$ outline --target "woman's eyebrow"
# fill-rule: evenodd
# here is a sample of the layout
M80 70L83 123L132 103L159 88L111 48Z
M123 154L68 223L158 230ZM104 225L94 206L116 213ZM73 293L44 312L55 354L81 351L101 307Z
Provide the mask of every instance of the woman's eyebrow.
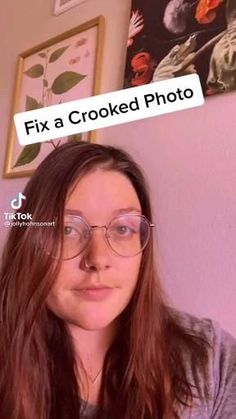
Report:
M83 215L83 213L81 211L73 209L65 209L64 214L74 215L78 215L82 217Z
M131 213L135 212L136 213L141 213L141 210L139 208L133 207L129 207L125 208L121 208L117 210L113 211L113 213L111 214L117 215ZM73 215L78 215L82 217L83 215L84 214L80 211L75 209L65 209L64 213L66 214Z
M139 208L133 207L128 207L126 208L122 208L118 210L114 211L114 213L115 215L131 213L133 212L137 213L141 213L141 210Z

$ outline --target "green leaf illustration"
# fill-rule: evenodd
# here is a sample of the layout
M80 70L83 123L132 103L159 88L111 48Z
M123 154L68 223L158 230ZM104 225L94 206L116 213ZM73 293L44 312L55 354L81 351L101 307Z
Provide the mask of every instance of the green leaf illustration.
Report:
M31 67L26 71L23 73L25 74L32 78L37 78L42 76L44 72L44 67L40 64L36 64Z
M82 139L82 133L78 133L80 134L73 134L67 137L67 141L70 142L81 141Z
M66 71L57 76L52 85L51 90L52 90L54 94L62 94L66 92L72 88L85 78L87 76L76 72L70 71Z
M28 96L26 96L26 100L25 109L26 111L33 110L40 108L40 104L37 101L37 100L32 97Z
M54 51L51 55L49 59L49 63L55 62L66 50L69 46L70 45L63 47L62 47Z
M39 53L38 55L43 58L47 57L46 56L46 54L44 53Z
M26 145L23 149L18 158L13 168L27 164L34 160L36 158L40 151L41 145L41 143L36 143L34 144Z

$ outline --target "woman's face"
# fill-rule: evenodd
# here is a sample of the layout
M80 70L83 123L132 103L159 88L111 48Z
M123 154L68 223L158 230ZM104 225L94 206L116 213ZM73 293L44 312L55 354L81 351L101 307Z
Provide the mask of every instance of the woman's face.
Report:
M63 260L60 272L54 285L48 297L47 303L50 309L59 317L64 320L70 325L76 325L87 330L97 330L107 327L121 314L130 301L136 285L140 266L141 254L130 257L123 257L116 254L110 249L105 239L105 229L99 228L92 231L91 240L82 253L72 259ZM140 201L130 181L123 175L115 171L109 171L98 169L84 176L77 184L67 201L65 211L71 211L80 216L90 225L102 226L107 225L115 216L126 213L141 213ZM67 239L72 240L75 232L68 223L68 217L64 218L67 226L64 234L68 234Z

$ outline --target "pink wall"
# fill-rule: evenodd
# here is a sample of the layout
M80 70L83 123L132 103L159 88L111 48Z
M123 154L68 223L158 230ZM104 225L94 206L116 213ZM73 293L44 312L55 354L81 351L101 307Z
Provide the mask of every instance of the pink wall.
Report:
M157 226L159 268L163 282L175 306L198 315L209 316L217 320L236 335L236 137L236 120L235 115L236 93L209 98L202 107L144 120L107 129L103 133L105 143L113 143L124 147L136 157L146 171L152 189L155 218Z

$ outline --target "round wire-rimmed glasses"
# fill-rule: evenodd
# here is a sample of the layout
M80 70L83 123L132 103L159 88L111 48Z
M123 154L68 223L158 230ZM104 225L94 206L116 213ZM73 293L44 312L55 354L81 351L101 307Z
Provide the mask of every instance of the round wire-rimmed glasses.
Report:
M144 215L133 213L129 213L115 216L107 225L89 225L81 216L72 214L66 214L64 218L62 253L62 259L66 260L75 258L83 252L89 244L94 229L103 229L106 242L110 249L119 256L126 257L130 257L135 256L142 252L149 242L151 231L151 229L156 226L150 222Z

